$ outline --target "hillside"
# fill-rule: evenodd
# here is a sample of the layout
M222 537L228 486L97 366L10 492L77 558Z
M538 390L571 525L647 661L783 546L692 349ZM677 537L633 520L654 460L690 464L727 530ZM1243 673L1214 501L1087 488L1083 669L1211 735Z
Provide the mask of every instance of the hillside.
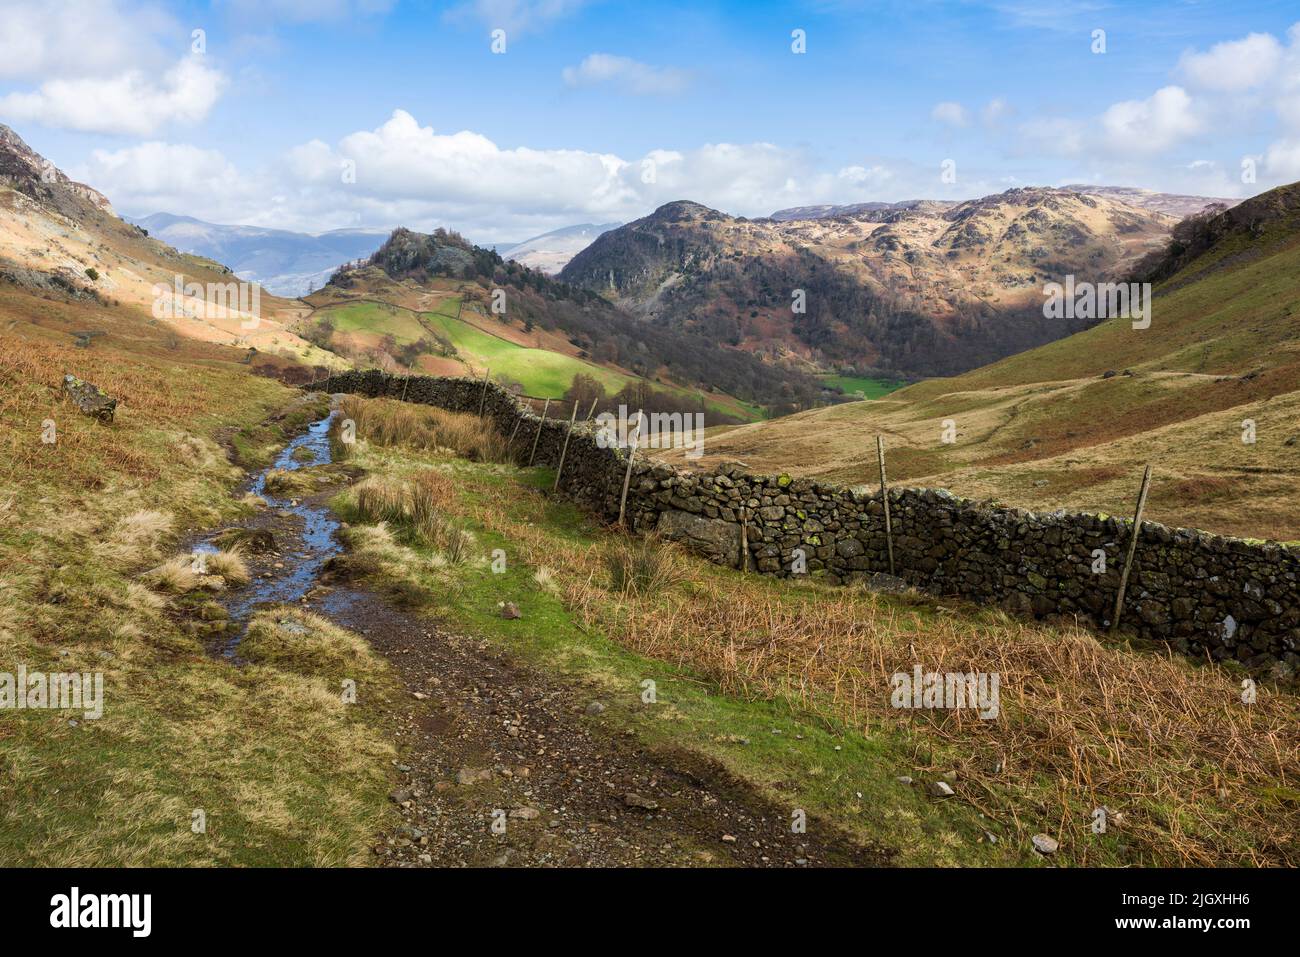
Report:
M0 299L28 321L68 335L81 332L112 336L140 335L137 325L145 324L150 338L178 337L238 348L241 355L256 349L255 364L281 368L291 365L333 365L339 362L286 329L302 311L301 305L261 292L255 302L251 287L236 288L237 278L221 263L182 253L117 217L107 199L91 188L73 181L29 148L11 129L0 125ZM226 295L232 289L243 297Z
M1300 184L1276 189L1180 229L1180 237L1141 268L1166 278L1157 286L1150 329L1134 330L1127 320L1109 320L1078 334L956 377L920 382L874 402L848 404L711 435L703 462L739 457L760 470L781 470L870 485L876 482L875 435L886 436L891 482L944 487L971 497L990 497L1040 509L1066 508L1121 513L1131 510L1143 463L1152 462L1156 475L1147 515L1157 521L1249 536L1300 540L1300 521L1291 505L1300 465ZM942 442L943 423L952 419L957 442ZM1247 419L1255 422L1255 442L1242 442Z
M786 221L741 219L689 202L670 203L644 218L600 236L560 272L561 281L600 292L660 328L681 334L694 331L766 359L822 370L900 378L959 373L1084 328L1087 321L1046 320L1041 313L1043 285L1069 274L1096 281L1122 273L1139 257L1162 244L1175 220L1100 197L1058 189L1017 189L955 205L927 202L863 211L844 217ZM798 289L804 291L804 312L794 309Z
M774 404L801 395L805 403L833 396L822 384L798 371L766 365L753 355L712 342L701 334L671 335L630 315L593 292L558 281L444 230L427 235L399 228L363 266L340 270L327 286L306 300L316 311L302 322L303 334L322 344L336 344L360 361L453 374L481 374L487 367L528 394L555 397L564 393L575 374L591 375L612 393L637 380L676 395L696 409L701 404L735 421L754 418L759 404ZM367 323L366 335L350 344L320 326L335 305L363 300L372 301L372 308L393 307L409 315L392 327L376 312ZM493 312L493 290L502 290L501 312ZM388 334L393 336L392 349L375 351ZM342 332L354 321L344 316Z

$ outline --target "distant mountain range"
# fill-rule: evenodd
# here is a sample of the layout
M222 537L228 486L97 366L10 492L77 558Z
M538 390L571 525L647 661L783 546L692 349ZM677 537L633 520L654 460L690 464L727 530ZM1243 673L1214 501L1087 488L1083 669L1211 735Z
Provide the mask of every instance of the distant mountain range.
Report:
M1103 197L1140 208L1162 213L1180 219L1200 212L1211 204L1221 204L1228 208L1241 203L1241 199L1219 198L1163 193L1132 187L1112 187L1081 184L1071 184L1061 188L1069 191ZM959 205L954 201L926 200L910 200L898 202L870 202L842 205L817 205L785 208L772 213L768 218L778 222L848 217L899 211L925 209L936 211Z
M229 266L240 278L258 282L269 291L277 295L292 297L304 295L324 285L335 270L345 262L368 257L388 238L388 232L353 229L340 229L316 235L250 226L213 224L192 217L156 213L140 219L127 219L178 250L206 257Z
M191 217L159 212L142 218L122 217L179 250L226 264L241 278L257 282L274 294L289 297L303 296L325 285L340 265L370 256L389 238L388 230L342 229L315 234L240 225L219 225ZM490 246L503 257L553 275L602 233L621 224L580 224L558 229L518 243L506 243Z
M585 223L554 230L517 244L497 244L492 248L505 259L509 259L551 275L558 273L575 255L583 250L600 235L621 225L617 223L595 224Z

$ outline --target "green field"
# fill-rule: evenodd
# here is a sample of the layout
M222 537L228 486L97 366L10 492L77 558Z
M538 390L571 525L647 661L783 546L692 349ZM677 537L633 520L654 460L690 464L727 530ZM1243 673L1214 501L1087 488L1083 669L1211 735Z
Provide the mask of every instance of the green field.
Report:
M842 376L834 375L821 377L821 381L828 386L835 388L850 396L860 393L863 399L874 399L879 398L903 387L906 383L899 381L864 377Z
M477 366L489 368L494 375L502 375L523 385L525 392L531 395L557 397L564 394L576 374L586 374L596 379L612 394L633 381L633 377L572 357L542 349L525 347L491 335L465 322L441 313L421 313L421 319L429 329L435 330L452 343L459 354Z
M370 302L357 302L321 310L318 316L328 316L337 331L347 333L355 332L372 333L380 335L391 334L400 345L417 341L426 334L413 312L393 306L385 306Z
M542 349L526 347L490 334L456 317L459 299L445 300L438 311L417 313L400 307L368 302L358 302L321 309L316 316L330 318L339 332L359 332L380 335L391 334L399 344L406 344L436 334L452 344L460 358L477 369L489 369L492 374L520 384L527 395L558 398L566 392L576 375L585 373L600 382L611 396L638 378L574 357ZM758 407L735 399L706 398L706 410L742 420L762 418L762 412ZM700 392L655 382L655 387L697 402Z

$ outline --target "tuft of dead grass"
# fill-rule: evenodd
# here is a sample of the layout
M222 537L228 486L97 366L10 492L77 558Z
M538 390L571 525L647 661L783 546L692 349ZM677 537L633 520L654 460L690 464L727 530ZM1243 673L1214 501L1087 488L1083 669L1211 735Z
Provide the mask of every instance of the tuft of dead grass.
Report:
M208 572L221 577L230 585L239 587L247 584L252 579L241 547L237 545L232 547L219 550L208 555L206 560Z
M451 479L439 472L429 469L408 480L379 475L369 476L354 486L353 495L357 510L366 521L379 522L407 529L419 540L436 548L446 561L458 564L466 559L472 539L449 519L445 507L454 495Z
M617 538L605 548L603 557L611 588L621 594L648 594L668 588L682 580L685 575L677 551L657 535L650 535L638 538Z

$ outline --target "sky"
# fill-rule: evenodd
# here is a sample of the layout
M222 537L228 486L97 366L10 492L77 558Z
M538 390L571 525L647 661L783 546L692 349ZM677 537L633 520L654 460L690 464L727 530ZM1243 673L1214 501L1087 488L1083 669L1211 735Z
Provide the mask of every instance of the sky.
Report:
M752 218L794 205L976 197L1016 187L1094 183L1221 197L1245 197L1300 178L1300 3L1269 0L956 0L648 3L587 0L209 0L163 3L134 0L0 0L0 120L71 176L104 191L119 212L137 217L161 211L209 220L313 232L339 228L452 227L478 242L512 242L567 225L630 221L681 198Z

